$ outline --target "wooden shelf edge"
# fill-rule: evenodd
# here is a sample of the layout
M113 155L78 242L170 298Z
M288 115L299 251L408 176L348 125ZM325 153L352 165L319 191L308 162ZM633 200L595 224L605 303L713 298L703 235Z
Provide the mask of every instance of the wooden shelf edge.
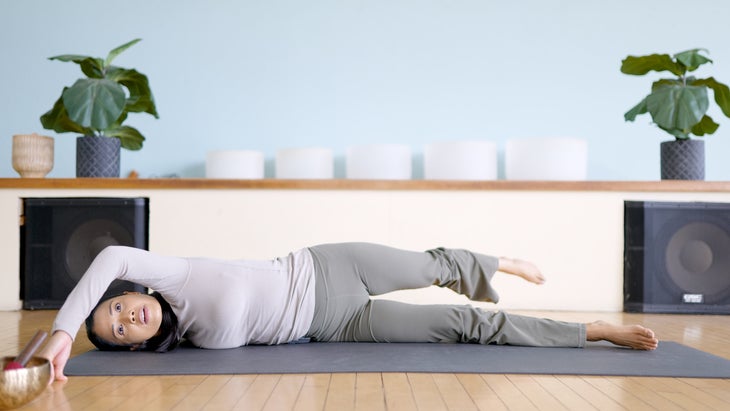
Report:
M235 180L192 178L178 179L144 179L72 178L66 179L44 178L37 179L19 178L0 178L0 189L150 189L157 190L180 189L199 189L232 190L247 189L304 190L431 190L542 191L625 191L648 192L730 192L730 181L508 181L504 180L488 181L395 180L353 180L349 179L305 180L266 179L256 180Z

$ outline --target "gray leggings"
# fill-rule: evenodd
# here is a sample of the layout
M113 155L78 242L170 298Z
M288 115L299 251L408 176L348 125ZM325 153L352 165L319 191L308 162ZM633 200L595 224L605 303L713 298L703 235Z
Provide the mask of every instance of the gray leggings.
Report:
M316 276L316 298L314 318L308 334L315 341L396 342L458 342L488 344L492 343L529 346L582 347L585 343L585 325L576 323L570 323L481 310L470 305L417 305L381 299L371 300L370 295L378 295L397 290L421 288L433 285L449 288L474 300L498 302L498 295L489 282L498 268L498 259L464 250L438 248L424 252L405 251L375 244L358 243L316 245L310 248L314 261Z

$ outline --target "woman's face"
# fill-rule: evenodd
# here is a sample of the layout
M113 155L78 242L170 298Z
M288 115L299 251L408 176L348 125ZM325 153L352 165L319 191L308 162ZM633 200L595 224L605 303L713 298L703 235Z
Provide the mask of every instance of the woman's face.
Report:
M135 346L149 339L158 333L162 319L162 310L158 301L153 296L137 293L129 293L111 298L100 304L94 313L94 319L93 332L107 342L118 345Z

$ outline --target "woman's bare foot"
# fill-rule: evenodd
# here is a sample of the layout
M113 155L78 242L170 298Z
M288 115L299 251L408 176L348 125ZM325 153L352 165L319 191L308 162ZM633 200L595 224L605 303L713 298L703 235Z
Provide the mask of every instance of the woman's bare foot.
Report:
M618 325L607 323L603 321L598 321L586 324L586 339L589 341L596 341L605 340L617 345L643 350L653 350L657 348L658 344L658 340L653 331L640 325Z
M527 281L537 284L542 284L545 282L545 278L537 267L533 264L527 261L505 257L500 257L498 270L502 272L520 277Z

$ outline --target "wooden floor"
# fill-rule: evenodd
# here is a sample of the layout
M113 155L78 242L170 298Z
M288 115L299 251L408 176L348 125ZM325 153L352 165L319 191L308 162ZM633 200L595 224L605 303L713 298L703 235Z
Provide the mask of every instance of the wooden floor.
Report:
M435 410L457 409L462 410L563 410L621 409L638 410L730 410L730 379L588 377L541 375L381 373L356 374L166 376L160 377L71 377L67 383L55 383L40 397L21 410L224 410L231 409L264 410L348 410L352 409ZM730 316L655 315L612 313L520 312L529 315L542 316L562 320L587 322L598 319L627 323L643 323L656 331L660 339L679 342L730 359ZM0 312L0 356L15 355L38 328L49 330L56 311L21 311L17 312ZM85 337L78 336L72 356L91 348Z

